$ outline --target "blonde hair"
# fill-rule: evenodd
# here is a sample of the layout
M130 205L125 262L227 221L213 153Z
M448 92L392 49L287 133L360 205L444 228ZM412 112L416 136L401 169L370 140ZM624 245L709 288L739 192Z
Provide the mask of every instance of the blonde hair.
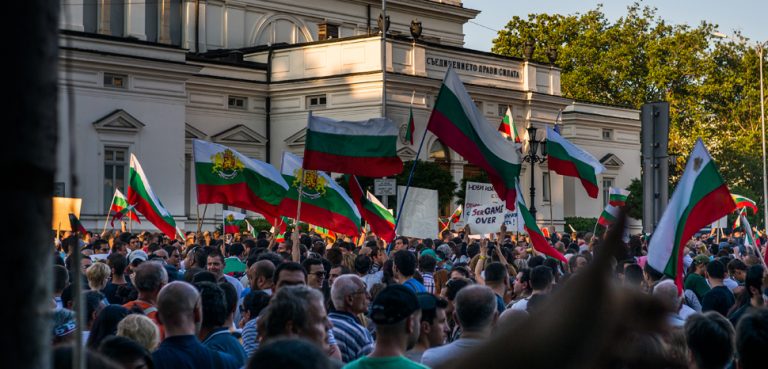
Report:
M86 275L88 282L89 287L93 290L98 291L102 290L106 285L109 277L111 273L111 268L102 262L97 262L90 265L86 271Z
M158 346L160 337L159 329L151 319L146 316L139 314L130 314L121 321L119 323L117 327L117 336L121 336L133 339L146 349L151 352Z

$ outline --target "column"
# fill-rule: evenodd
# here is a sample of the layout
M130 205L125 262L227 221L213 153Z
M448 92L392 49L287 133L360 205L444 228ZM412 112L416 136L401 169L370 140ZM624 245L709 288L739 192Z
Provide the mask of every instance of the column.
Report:
M99 0L98 5L98 23L97 32L100 34L111 35L111 26L110 22L111 12L111 0Z
M170 23L170 15L171 7L170 0L159 0L158 3L159 8L158 13L159 17L158 40L159 43L167 44L171 44Z
M126 2L126 37L133 37L145 41L147 40L146 29L146 3L142 1L132 1L130 0Z

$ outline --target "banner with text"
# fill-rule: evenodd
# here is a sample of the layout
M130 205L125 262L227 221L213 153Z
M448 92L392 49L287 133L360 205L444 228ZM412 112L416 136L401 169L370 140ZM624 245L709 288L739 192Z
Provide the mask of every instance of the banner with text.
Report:
M502 203L493 203L474 207L469 211L467 213L467 224L470 226L471 234L488 234L498 232L500 227L504 224L507 211L505 205Z
M472 208L489 204L505 204L505 202L500 200L492 185L488 183L472 182L467 181L465 192L464 219L467 220ZM518 228L518 220L517 211L507 211L504 216L504 222L509 232L523 231L522 223ZM468 222L472 228L476 225ZM494 232L499 231L497 227Z

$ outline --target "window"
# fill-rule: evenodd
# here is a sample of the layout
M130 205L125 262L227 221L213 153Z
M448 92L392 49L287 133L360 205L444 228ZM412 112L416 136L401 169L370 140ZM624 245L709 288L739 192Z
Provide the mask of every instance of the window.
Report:
M247 110L247 99L246 97L236 96L229 96L228 99L228 107L231 109Z
M613 140L613 130L611 129L603 129L602 132L602 136L603 140Z
M127 88L127 79L128 81L127 75L116 74L110 73L104 73L104 87L119 88L123 89Z
M542 175L542 201L545 202L549 202L551 201L550 194L551 190L550 185L550 173L548 172L543 172Z
M511 107L507 106L508 105L499 104L498 107L497 112L499 117L504 117L506 114L507 108L509 107L511 111Z
M610 188L614 186L614 179L612 178L603 178L603 185L602 189L603 199L603 207L607 206L609 202L610 190Z
M128 149L119 147L104 147L104 170L103 191L105 211L108 212L115 189L119 189L125 194L127 182L128 156Z
M334 39L339 38L339 26L337 25L326 23L319 23L318 26L318 40Z
M319 95L307 96L306 100L307 98L306 104L308 108L326 107L327 99L325 94L321 95Z

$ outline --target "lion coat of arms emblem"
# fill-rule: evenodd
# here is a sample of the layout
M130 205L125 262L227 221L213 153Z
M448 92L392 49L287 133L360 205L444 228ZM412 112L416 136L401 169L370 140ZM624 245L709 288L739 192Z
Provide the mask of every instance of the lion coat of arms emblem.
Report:
M217 153L211 156L211 160L213 164L212 171L222 178L229 180L234 178L244 169L244 165L240 159L229 149L227 149L222 152Z
M326 190L327 180L315 170L305 170L303 174L303 183L301 195L308 197L310 199L316 199L326 194ZM301 184L302 173L302 169L296 169L294 172L295 179L292 184L294 187L299 188Z

